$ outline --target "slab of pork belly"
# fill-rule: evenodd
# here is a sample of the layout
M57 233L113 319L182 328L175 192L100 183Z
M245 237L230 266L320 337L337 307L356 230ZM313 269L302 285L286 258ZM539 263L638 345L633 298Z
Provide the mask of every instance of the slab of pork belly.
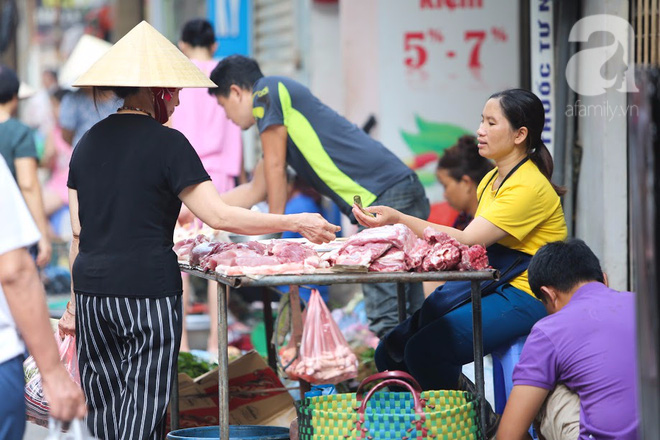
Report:
M366 229L350 237L345 243L344 248L351 246L357 246L372 243L387 243L409 254L415 246L417 241L417 237L411 229L402 224L396 224L373 228Z
M188 263L192 249L196 246L200 244L209 242L209 238L204 235L200 234L198 236L181 240L175 243L173 249L177 256L178 260L184 262Z
M343 249L336 258L335 264L340 265L344 265L367 266L386 252L393 246L389 243L372 243L368 242L360 245L350 245L344 248Z
M377 272L390 272L407 271L409 268L407 262L406 254L400 249L392 247L386 253L371 264L368 271Z
M309 245L301 243L282 240L272 240L267 249L268 253L277 257L280 263L301 263L307 266L316 267L320 267L320 259L317 252Z

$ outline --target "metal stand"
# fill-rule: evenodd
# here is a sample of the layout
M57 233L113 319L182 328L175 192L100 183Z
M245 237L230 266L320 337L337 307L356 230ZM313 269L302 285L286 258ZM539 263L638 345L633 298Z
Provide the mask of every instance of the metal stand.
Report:
M222 286L219 282L218 287L218 346L218 367L219 417L219 428L220 434L219 438L229 440L229 395L227 371L228 371L228 353L227 349L228 345L227 312L227 300L230 290L230 285Z
M405 288L405 283L397 283L397 295L398 315L398 319L400 323L404 321L407 317L407 308Z
M290 296L295 340L298 344L302 335L302 325L298 289L298 285L313 284L327 285L338 284L371 283L393 282L398 284L399 319L406 317L406 301L403 283L410 283L426 281L439 281L462 280L471 281L473 320L473 337L476 387L480 404L479 411L482 431L485 436L485 402L483 362L483 353L480 281L499 279L499 273L495 270L452 272L427 272L423 273L401 272L388 273L376 272L349 274L345 273L317 272L313 274L291 275L271 275L254 277L246 276L225 276L212 272L205 272L180 263L181 270L192 275L217 281L226 286L225 291L218 285L218 302L219 406L220 439L229 439L229 403L227 370L228 366L227 343L227 297L230 287L238 288L250 286L261 287L287 285L291 286ZM301 393L308 391L309 384L301 382ZM172 420L178 420L178 410L176 415L172 407Z
M268 363L271 369L275 372L277 372L277 359L274 345L272 343L274 327L272 307L270 299L270 290L266 287L261 288L262 293L263 311L265 331L267 349Z
M486 405L483 360L482 316L480 282L476 281L471 281L471 288L472 309L473 327L473 351L474 359L475 379L479 402L479 409L481 429L482 433L486 436L486 425L485 421L486 413Z
M178 372L174 375L172 387L172 391L170 403L170 427L172 431L179 429L179 387Z
M289 298L291 310L292 332L292 337L298 353L301 345L303 327L302 322L302 314L300 304L299 289L299 285L290 285ZM311 389L310 385L307 381L299 380L301 397Z

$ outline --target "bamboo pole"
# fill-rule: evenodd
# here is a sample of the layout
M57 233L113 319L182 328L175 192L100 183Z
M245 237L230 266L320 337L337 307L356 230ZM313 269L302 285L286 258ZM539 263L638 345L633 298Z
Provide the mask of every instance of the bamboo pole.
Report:
M648 66L649 62L650 36L649 21L650 17L649 4L649 0L644 0L643 19L644 24L643 35L642 33L644 39L643 44L643 64Z
M658 30L657 26L658 22L658 0L651 0L651 30L650 34L651 42L651 59L650 61L652 65L657 66L659 61L658 52Z
M635 62L638 66L642 64L642 0L637 0L637 6L635 9L635 13L637 21L637 25L635 31L635 37L637 40L637 49L635 52Z

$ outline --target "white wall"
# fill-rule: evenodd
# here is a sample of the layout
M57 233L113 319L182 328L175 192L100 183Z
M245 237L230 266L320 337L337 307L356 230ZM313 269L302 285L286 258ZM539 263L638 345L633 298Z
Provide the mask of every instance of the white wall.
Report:
M309 71L310 89L321 101L341 114L343 114L344 105L343 94L344 87L342 73L342 69L339 18L339 3L321 3L313 2L310 9L310 18L309 22L310 36Z
M361 125L367 120L370 114L375 114L377 119L380 106L380 100L378 92L379 83L378 66L378 0L340 0L339 4L341 49L344 90L342 98L344 102L344 115L352 122ZM378 139L379 129L377 124L375 128L370 134Z
M575 232L577 237L584 239L600 259L604 269L608 274L611 286L616 289L628 289L628 269L627 219L628 205L627 182L627 118L621 115L600 115L603 111L626 108L628 95L611 89L603 95L593 97L579 96L581 109L587 114L578 115L578 136L583 148L583 154L577 191L576 227ZM612 14L627 19L629 11L627 2L622 0L584 0L583 16L598 14ZM594 73L593 64L578 66L578 81L590 81ZM590 46L604 46L613 44L604 32L593 34ZM614 66L605 64L605 69L610 69ZM609 76L612 72L608 70L604 76Z

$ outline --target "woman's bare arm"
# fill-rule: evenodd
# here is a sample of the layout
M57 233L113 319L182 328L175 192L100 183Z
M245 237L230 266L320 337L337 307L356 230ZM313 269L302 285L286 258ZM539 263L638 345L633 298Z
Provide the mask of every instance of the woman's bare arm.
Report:
M352 211L359 223L368 227L375 227L399 223L406 224L418 237L423 237L423 231L428 227L446 233L460 242L469 246L477 244L488 246L495 243L508 236L508 233L482 217L475 218L463 231L450 227L436 224L408 215L404 214L393 208L385 206L373 206L365 208L368 212L376 214L376 218L364 214L355 205Z
M286 231L298 232L313 243L321 243L335 240L335 234L341 228L331 224L318 214L307 213L291 215L279 215L262 213L239 207L227 205L209 180L186 188L178 196L194 215L213 228L241 234L252 235Z

